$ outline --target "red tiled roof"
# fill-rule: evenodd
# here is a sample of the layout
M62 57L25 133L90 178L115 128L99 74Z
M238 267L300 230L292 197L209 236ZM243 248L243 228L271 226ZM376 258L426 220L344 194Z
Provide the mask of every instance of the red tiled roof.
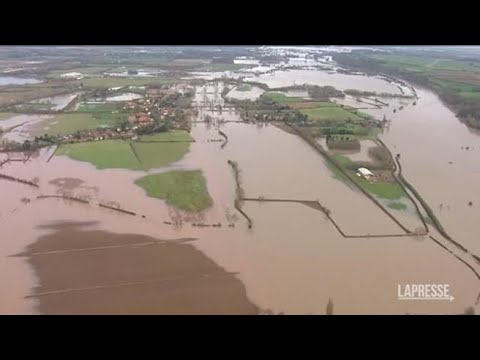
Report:
M139 122L142 123L150 122L151 121L150 117L146 116L142 116L139 118Z

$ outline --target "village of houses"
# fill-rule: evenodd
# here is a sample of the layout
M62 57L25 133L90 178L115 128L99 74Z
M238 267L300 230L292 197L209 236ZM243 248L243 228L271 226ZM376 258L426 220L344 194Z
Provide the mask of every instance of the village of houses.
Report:
M121 108L111 113L119 113L128 114L127 121L122 122L113 127L100 127L96 129L87 129L71 134L55 137L55 142L60 143L74 143L96 141L111 139L138 140L140 135L164 131L171 129L180 129L189 130L190 126L189 118L191 107L185 107L181 108L174 106L164 106L165 100L177 96L188 97L192 95L192 87L184 86L179 93L177 87L172 87L157 89L147 89L145 98L143 98L127 101ZM165 125L168 118L168 129Z

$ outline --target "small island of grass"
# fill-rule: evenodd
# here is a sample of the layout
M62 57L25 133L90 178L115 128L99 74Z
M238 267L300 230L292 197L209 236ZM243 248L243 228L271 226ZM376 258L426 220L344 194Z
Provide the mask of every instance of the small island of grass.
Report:
M166 203L186 212L198 212L209 208L213 202L208 192L206 181L199 169L194 171L172 171L164 173L149 175L136 180L136 184L143 188L146 192L148 196L165 200Z

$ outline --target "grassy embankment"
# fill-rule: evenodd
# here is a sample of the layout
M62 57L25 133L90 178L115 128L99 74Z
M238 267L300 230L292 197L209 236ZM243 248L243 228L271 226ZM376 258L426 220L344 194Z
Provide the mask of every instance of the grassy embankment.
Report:
M144 189L148 196L163 199L169 204L188 212L195 212L204 210L212 205L212 200L208 192L206 182L200 170L193 171L174 171L158 174L148 175L137 180L136 184Z

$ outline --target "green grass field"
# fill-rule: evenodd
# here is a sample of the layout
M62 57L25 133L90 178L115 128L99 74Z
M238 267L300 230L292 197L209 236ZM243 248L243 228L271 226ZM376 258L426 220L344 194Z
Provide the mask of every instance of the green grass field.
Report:
M480 92L473 92L467 91L463 91L458 93L465 98L476 99L480 99Z
M359 177L355 174L353 174L355 181L361 185L365 189L371 193L381 198L389 200L396 200L406 196L405 192L397 183L385 182L370 182L366 180L361 177Z
M338 155L333 156L336 162L340 165L349 173L356 183L369 192L375 195L380 198L390 200L397 200L407 195L402 188L395 182L370 182L361 177L357 176L354 170L351 170L352 166L355 162L354 162L347 157L342 155ZM335 178L345 181L349 180L337 169L333 174ZM331 169L334 167L332 165Z
M480 63L478 62L473 63L468 61L460 61L447 59L444 59L436 61L432 67L435 69L440 70L455 70L466 71L479 72L480 70Z
M11 113L0 113L0 121L3 120L9 119L10 118L16 115L17 114Z
M470 84L444 79L439 79L435 78L431 80L437 84L446 89L453 91L457 93L461 96L467 99L480 99L480 87Z
M122 168L134 170L148 170L154 168L161 168L179 160L188 152L190 146L190 142L160 143L146 143L132 142L121 140L106 140L102 141L62 145L55 155L66 155L76 160L89 162L100 169L111 168ZM165 138L189 139L189 135L179 131L171 134L161 134Z
M105 140L103 141L72 144L67 144L60 146L56 153L57 156L64 155L76 160L89 162L99 169L112 168L122 168L135 170L139 170L143 169L141 165L131 150L129 142L121 140Z
M200 170L193 171L173 171L165 173L149 175L136 180L136 184L143 188L146 192L148 196L165 200L169 204L181 210L189 212L196 212L204 210L210 207L213 202L209 194L206 182Z
M45 134L54 135L61 135L72 134L79 130L94 129L101 127L110 127L115 125L122 121L125 116L124 114L101 113L97 113L94 115L87 113L66 113L57 115L52 119L40 122L32 132L36 135L41 135Z
M337 107L338 105L334 104L336 103L321 101L297 101L295 102L289 102L288 104L291 108L300 110L303 109L308 109L320 107Z
M91 104L81 103L76 111L77 112L89 112L93 113L104 112L111 112L116 110L119 105L120 104L112 103L105 103Z
M297 102L305 100L301 97L295 97L289 96L283 93L277 92L266 92L261 96L269 98L274 101L279 102Z
M474 86L474 85L445 79L432 79L433 82L445 88L458 92L474 92L478 87Z
M77 81L83 83L84 87L91 88L105 88L127 86L136 86L157 85L161 85L168 84L173 82L173 80L169 78L159 77L123 77L101 76L96 76L94 77L90 77Z
M353 164L353 161L345 155L337 154L333 156L333 157L336 162L343 167Z
M393 55L377 54L370 56L376 59L382 61L385 66L394 68L398 68L413 72L419 72L428 77L433 82L446 89L457 92L461 96L467 99L475 99L480 98L480 92L478 87L466 82L443 79L445 72L441 72L446 70L450 72L454 71L472 73L472 79L474 74L480 73L480 61L464 61L449 59L436 59L432 57L425 57L402 55Z
M301 109L300 112L308 116L311 120L315 121L330 120L349 120L347 119L356 120L360 120L361 117L346 109L339 106L337 107L331 107L321 106L315 108L305 109Z
M193 140L193 139L188 132L189 131L181 130L171 130L171 131L149 135L145 135L140 137L140 141L189 141Z
M147 143L131 142L141 162L142 167L146 170L153 168L158 168L166 166L181 159L189 150L190 143L186 142L170 143Z
M420 69L424 68L429 67L430 64L434 64L435 59L423 57L416 56L402 55L394 55L378 54L370 56L376 59L384 62L388 65L395 66L400 66L404 68L415 68Z
M370 56L373 58L382 61L385 66L401 68L405 70L416 72L429 73L436 71L447 70L463 71L479 73L480 71L480 62L465 61L449 59L434 58L430 56L429 57L425 57L409 55L394 55L376 54Z

